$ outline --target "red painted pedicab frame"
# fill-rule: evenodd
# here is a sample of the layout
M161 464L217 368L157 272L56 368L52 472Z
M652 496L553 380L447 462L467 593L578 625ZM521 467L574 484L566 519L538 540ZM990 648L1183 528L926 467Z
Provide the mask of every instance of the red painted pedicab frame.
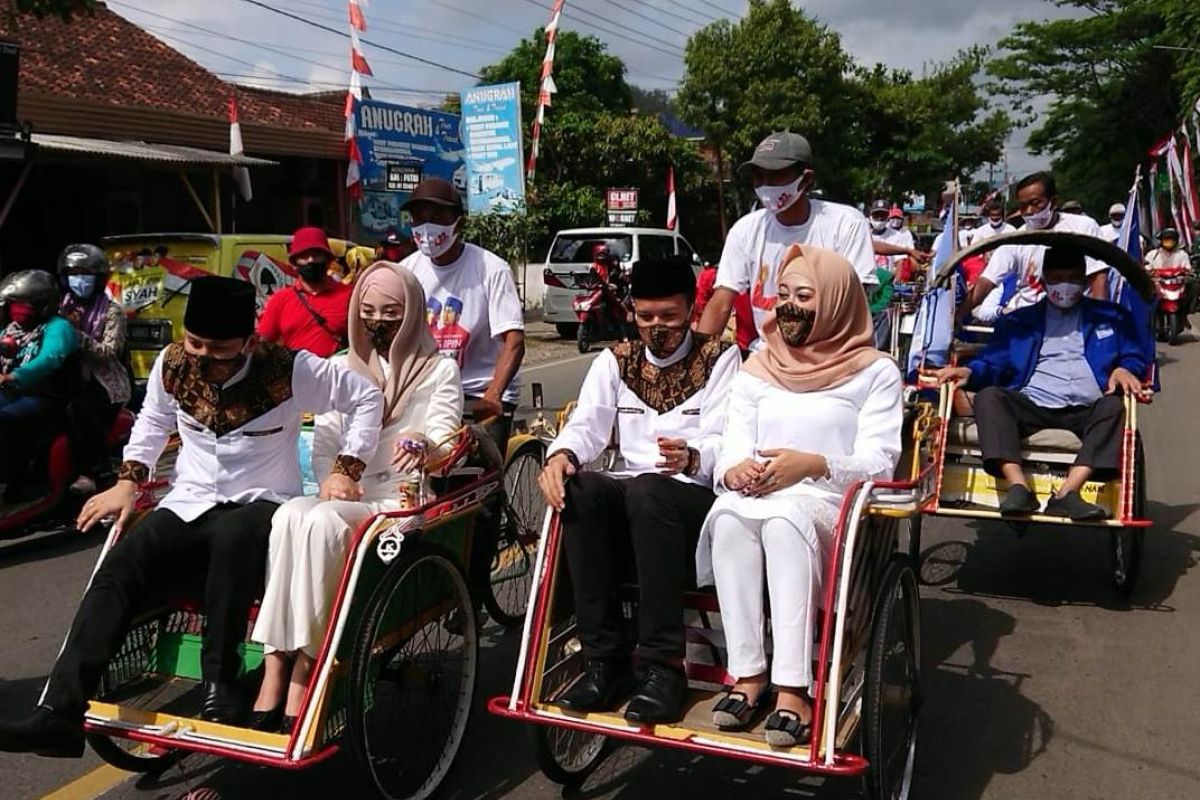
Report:
M556 705L554 698L578 676L582 659L561 577L561 524L557 513L548 513L535 562L534 601L528 609L512 694L489 701L491 713L528 723L542 770L553 780L568 785L581 783L602 760L609 739L664 747L830 776L865 776L873 798L906 798L911 783L920 697L920 631L917 583L911 556L900 548L900 524L908 524L911 550L917 550L919 511L932 490L936 464L933 458L939 431L928 408L911 405L906 414L905 448L896 482L856 482L843 498L824 575L812 694L814 717L812 739L793 748L773 748L764 741L760 724L747 733L717 731L711 724L711 701L731 679L724 670L723 633L712 623L719 610L716 594L699 591L686 594L689 695L685 719L674 725L640 726L626 721L619 710L609 713L578 713ZM626 586L626 615L631 617L637 586Z
M478 636L475 607L465 576L475 521L484 501L500 487L502 464L476 426L466 426L435 450L449 449L448 454L426 467L426 473L448 479L446 494L401 511L376 515L361 523L353 534L326 630L295 725L285 732L267 732L200 720L195 714L203 615L200 606L188 597L175 598L136 618L120 652L111 662L97 697L91 701L84 725L89 741L101 757L124 770L158 773L185 753L198 753L287 770L305 769L329 759L348 743L378 796L386 798L426 798L434 792L448 772L460 746L470 714L478 670ZM261 665L261 646L248 640L258 610L255 606L248 621L247 640L240 648L244 675ZM405 718L417 719L425 735L404 737ZM109 535L92 576L121 534L114 530ZM420 706L421 697L448 696L454 704ZM383 718L387 708L408 702L395 718Z

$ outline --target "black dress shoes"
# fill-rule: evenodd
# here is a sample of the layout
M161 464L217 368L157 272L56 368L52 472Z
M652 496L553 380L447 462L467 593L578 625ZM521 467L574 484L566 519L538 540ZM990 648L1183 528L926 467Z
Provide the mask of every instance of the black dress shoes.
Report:
M31 717L16 723L0 723L0 752L33 753L40 756L62 758L80 758L84 751L84 741L83 722L81 717L62 714L45 707L39 707Z
M210 681L204 684L205 695L200 718L206 721L223 724L236 725L242 721L245 711L240 690L235 684L228 684Z
M586 712L615 710L633 690L633 675L627 660L612 660L590 659L585 662L583 675L565 692L556 699L557 704L571 710Z
M258 710L252 711L247 726L253 730L265 732L275 732L279 730L283 720L284 704L280 703L279 705L272 709L261 711Z
M684 705L687 688L687 680L682 670L657 663L650 663L643 668L640 684L629 703L624 716L629 721L644 725L668 724L677 722L683 717Z

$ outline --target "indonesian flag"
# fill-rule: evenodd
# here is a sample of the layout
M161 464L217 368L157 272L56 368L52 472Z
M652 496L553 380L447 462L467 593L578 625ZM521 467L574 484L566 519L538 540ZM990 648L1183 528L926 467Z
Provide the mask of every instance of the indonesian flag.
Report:
M678 228L675 183L673 165L668 169L667 183L668 203L666 229L674 231Z
M230 155L235 156L244 156L244 149L238 114L236 96L231 96L229 103L230 135ZM252 188L248 168L243 166L234 166L233 171L233 178L243 199L248 202L252 200Z
M362 9L363 2L359 0L349 0L349 19L351 27L359 31L367 31L365 16Z

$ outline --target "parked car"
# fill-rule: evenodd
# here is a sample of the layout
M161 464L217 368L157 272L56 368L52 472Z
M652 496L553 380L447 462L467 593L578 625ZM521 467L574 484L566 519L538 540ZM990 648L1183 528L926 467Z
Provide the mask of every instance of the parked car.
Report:
M605 245L625 265L641 260L683 255L691 259L697 274L702 266L691 245L678 233L667 229L598 227L562 230L557 233L550 247L543 270L545 289L543 301L543 320L554 325L559 335L568 339L577 338L578 318L573 305L575 298L588 291L580 285L580 277L585 279L593 262L593 254L598 246Z
M182 338L182 320L191 280L208 274L237 277L251 282L257 289L259 313L270 295L290 285L296 276L286 254L291 235L227 235L167 233L107 237L102 243L114 271L109 288L113 297L122 304L129 319L128 339L135 381L144 383L160 350L171 342ZM331 247L339 259L352 244L343 240L330 240Z

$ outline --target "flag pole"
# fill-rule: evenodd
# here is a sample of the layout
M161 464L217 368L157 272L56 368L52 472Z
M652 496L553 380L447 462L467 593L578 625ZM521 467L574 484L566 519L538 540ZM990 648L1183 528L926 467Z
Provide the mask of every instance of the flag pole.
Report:
M552 105L552 95L558 92L552 76L555 54L557 34L560 23L565 0L554 0L551 19L545 30L547 44L538 91L538 98L532 131L530 152L527 164L526 183L532 191L540 149L541 132L545 117L545 109Z

